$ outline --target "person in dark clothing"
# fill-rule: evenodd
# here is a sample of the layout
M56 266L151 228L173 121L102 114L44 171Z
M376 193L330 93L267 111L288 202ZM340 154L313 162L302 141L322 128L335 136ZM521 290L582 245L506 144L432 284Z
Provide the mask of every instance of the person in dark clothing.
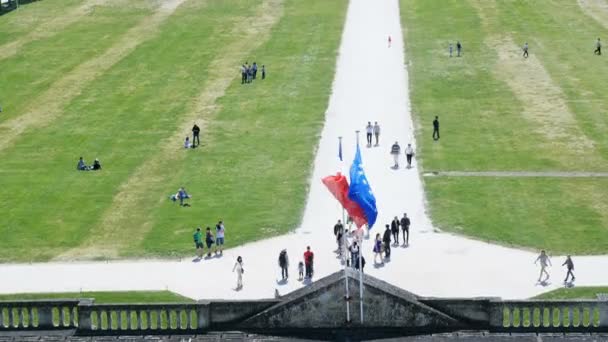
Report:
M342 252L342 240L344 233L344 227L340 219L334 226L334 233L336 240L338 248L338 252L339 252L341 256Z
M266 77L266 72L265 65L262 65L261 74L262 72L262 79L263 81Z
M525 42L525 43L522 49L523 49L523 56L524 58L528 58L529 55L528 52L529 47L527 42Z
M314 253L310 250L310 246L307 246L307 250L304 254L304 258L306 273L305 277L310 279L313 275L313 271Z
M192 146L194 147L200 145L200 140L199 136L200 132L200 128L195 123L192 129L193 137L192 142Z
M390 154L393 155L394 160L394 164L393 168L395 169L399 168L399 163L400 147L398 143L399 142L396 142L392 145Z
M405 246L409 245L409 228L411 223L409 218L408 218L406 213L404 213L403 218L402 216L400 223L403 234L404 243L404 247Z
M568 255L565 261L562 265L562 266L566 265L567 267L567 273L564 283L568 283L568 280L570 276L572 276L572 280L570 281L574 282L575 281L575 277L573 273L574 267L574 265L570 255Z
M598 38L596 42L596 49L594 50L594 54L599 55L601 55L601 45L600 38Z
M94 161L93 165L91 166L91 170L96 171L100 170L102 169L99 159L96 158Z
M440 139L439 130L439 125L438 116L435 116L435 118L433 121L433 138L435 141Z
M84 163L83 157L80 157L77 166L77 170L83 171L87 171L88 169L85 162Z
M361 256L361 265L362 267L361 271L364 272L364 268L366 263L364 256ZM355 269L358 270L359 270L359 258L357 258L355 264Z
M287 252L284 248L280 253L278 261L281 269L282 279L284 280L288 278L288 272L289 262Z
M391 245L390 247L391 239L391 232L390 228L388 224L386 224L385 227L385 231L383 235L383 242L385 254L386 259L390 258L391 250Z
M245 64L244 63L241 67L241 71L242 79L241 84L245 84L246 82L247 76L247 72Z
M394 243L394 245L398 245L399 237L399 230L400 222L397 216L396 215L391 223L391 232L393 237Z
M457 51L457 57L461 57L462 46L460 42L458 40L456 45Z
M370 121L367 125L366 128L366 133L367 143L367 147L372 147L373 127Z
M258 67L256 62L253 62L252 69L252 76L253 80L255 80L257 75Z
M211 249L214 242L214 240L210 227L208 227L206 228L206 232L205 241L207 246L208 252L207 257L211 257Z

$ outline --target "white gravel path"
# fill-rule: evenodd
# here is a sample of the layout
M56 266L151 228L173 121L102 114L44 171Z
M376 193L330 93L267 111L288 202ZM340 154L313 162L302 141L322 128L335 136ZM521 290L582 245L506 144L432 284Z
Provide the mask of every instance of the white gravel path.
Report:
M390 145L397 139L401 144L414 143L409 105L407 72L404 62L398 0L351 0L341 46L334 86L319 147L302 225L294 233L250 244L227 251L223 257L199 261L142 261L24 264L0 265L0 293L41 292L144 290L168 289L193 298L252 298L272 297L276 287L282 294L304 286L296 279L297 261L301 260L306 245L311 245L315 255L315 277L319 278L339 270L341 266L333 251L335 247L332 226L341 215L340 207L319 180L339 170L347 171L353 156L356 129L363 130L367 121L378 121L382 127L381 146L369 149L363 147L363 159L367 175L377 199L379 211L378 223L371 233L381 232L384 223L406 211L413 221L410 248L394 248L391 262L380 268L374 268L370 239L364 247L364 254L367 260L367 273L421 295L453 297L472 296L500 296L504 298L524 298L559 287L565 272L559 267L564 257L553 257L552 279L554 283L544 287L535 284L538 270L533 263L535 253L502 247L444 233L435 233L425 212L424 195L420 176L417 170L391 170ZM578 285L608 285L608 256L595 257L574 257ZM291 263L291 278L287 284L277 284L280 273L277 263L278 252L287 247ZM236 277L231 271L237 254L244 257L244 289L238 292L234 291ZM337 136L344 136L344 165L337 160ZM227 221L227 240L234 230ZM388 35L392 35L393 45L389 49L387 41Z

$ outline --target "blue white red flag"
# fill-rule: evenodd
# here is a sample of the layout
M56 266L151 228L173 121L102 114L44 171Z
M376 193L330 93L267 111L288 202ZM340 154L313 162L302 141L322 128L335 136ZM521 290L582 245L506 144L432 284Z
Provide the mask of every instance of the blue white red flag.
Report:
M356 154L350 169L350 183L348 197L360 207L363 211L367 220L368 227L372 228L376 221L377 217L376 199L366 178L362 165L361 155L359 146L357 145Z

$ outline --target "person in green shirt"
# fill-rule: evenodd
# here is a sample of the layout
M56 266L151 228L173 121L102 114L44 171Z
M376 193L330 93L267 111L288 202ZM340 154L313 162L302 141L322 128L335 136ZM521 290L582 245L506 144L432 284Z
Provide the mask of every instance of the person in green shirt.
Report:
M202 239L202 234L201 229L202 228L198 227L195 232L193 236L193 238L195 245L196 250L196 254L199 259L202 258L204 251L204 247Z

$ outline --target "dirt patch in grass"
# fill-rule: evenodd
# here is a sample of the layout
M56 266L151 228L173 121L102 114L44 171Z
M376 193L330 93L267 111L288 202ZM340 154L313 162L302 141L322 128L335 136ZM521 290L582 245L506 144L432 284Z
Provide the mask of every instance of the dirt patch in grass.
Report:
M164 177L166 165L180 165L186 154L176 152L175 143L183 138L184 132L189 132L194 121L201 129L203 137L206 125L220 110L216 103L234 79L235 68L242 63L243 57L267 41L274 26L283 15L283 0L266 0L256 8L252 16L255 20L250 21L245 18L238 20L233 30L235 39L218 53L218 57L210 63L208 70L208 79L198 97L189 111L182 116L178 129L161 144L163 148L155 156L139 166L130 178L121 185L113 202L87 240L83 244L60 255L55 259L64 260L106 258L116 258L121 250L142 240L152 226L152 221L147 221L137 226L129 226L128 230L124 229L131 214L141 205L142 194L152 187L165 181ZM248 41L247 49L243 50L243 41Z
M583 12L590 17L606 28L608 28L608 2L604 0L577 0L578 4Z
M102 54L81 64L51 85L49 89L33 100L24 113L17 117L0 124L0 151L12 145L17 138L26 130L44 127L61 115L66 105L82 92L86 86L136 49L138 45L155 36L161 23L185 0L170 0L173 6L165 7L158 7L154 14L145 18L135 26L130 29L113 45ZM102 0L87 1L87 6L93 6ZM114 7L120 4L113 3Z

